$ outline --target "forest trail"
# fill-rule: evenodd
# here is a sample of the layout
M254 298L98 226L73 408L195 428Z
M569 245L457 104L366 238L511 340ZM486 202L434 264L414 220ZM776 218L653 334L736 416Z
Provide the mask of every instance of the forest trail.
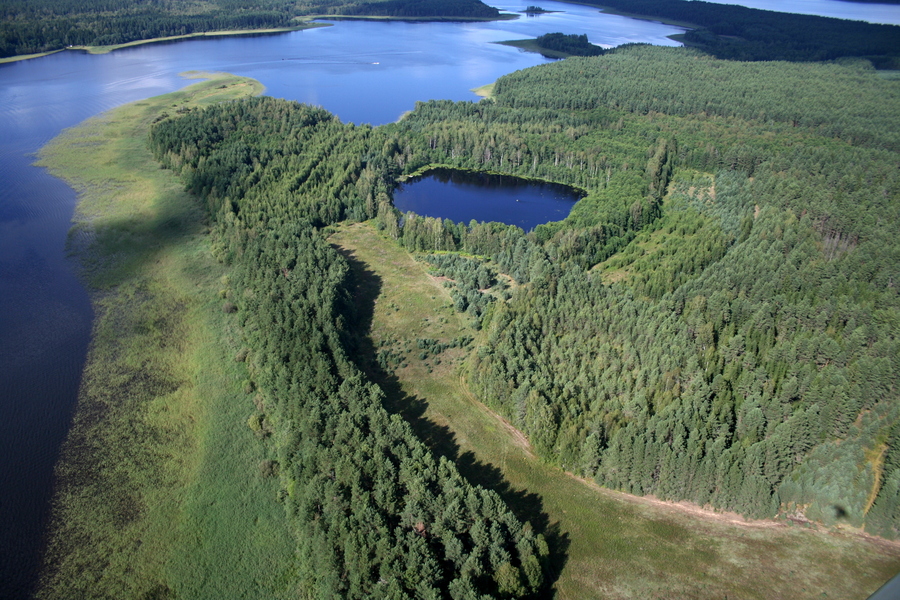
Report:
M455 461L461 473L472 482L497 491L517 515L546 536L554 556L550 569L558 600L589 598L676 598L719 599L726 596L750 599L825 598L864 599L884 582L883 571L900 568L900 547L849 532L827 533L772 521L751 521L735 514L714 512L686 503L676 503L609 490L537 459L525 435L477 399L465 383L465 358L478 347L477 334L455 310L442 280L427 273L426 265L380 234L370 222L338 226L329 241L350 261L357 275L361 301L369 302L370 320L367 333L372 351L395 357L395 363L381 375L388 408L401 414L433 451ZM417 348L417 339L432 339L445 342L467 335L477 339L465 349L455 348L427 356Z

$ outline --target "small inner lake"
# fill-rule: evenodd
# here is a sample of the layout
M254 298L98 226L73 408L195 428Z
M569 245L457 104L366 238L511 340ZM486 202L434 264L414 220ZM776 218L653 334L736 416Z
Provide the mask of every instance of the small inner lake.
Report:
M419 215L449 219L455 222L486 221L495 221L518 226L527 232L540 224L564 219L578 200L585 195L582 191L568 186L490 173L438 168L404 182L394 191L394 206L404 213L411 211Z

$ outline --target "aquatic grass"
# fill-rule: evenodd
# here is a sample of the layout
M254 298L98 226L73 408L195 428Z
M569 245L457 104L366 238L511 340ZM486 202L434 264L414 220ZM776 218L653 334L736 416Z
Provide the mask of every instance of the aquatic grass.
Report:
M47 558L37 597L195 598L282 597L289 596L293 546L282 505L277 501L278 481L259 470L269 451L245 424L255 407L240 385L247 376L245 363L234 361L239 346L232 316L222 312L219 291L227 269L213 259L201 209L172 173L160 169L145 146L149 125L164 113L259 93L263 87L256 81L225 75L192 74L213 78L178 92L124 106L63 133L42 151L41 163L71 183L81 196L71 241L93 293L96 320L75 418L57 470L58 482Z

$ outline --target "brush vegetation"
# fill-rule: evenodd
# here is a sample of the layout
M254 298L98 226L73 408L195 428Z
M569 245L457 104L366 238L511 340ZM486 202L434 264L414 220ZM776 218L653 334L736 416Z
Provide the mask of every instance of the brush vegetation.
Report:
M877 24L835 18L756 9L735 5L724 5L711 2L680 0L602 0L598 2L581 2L632 17L654 19L689 28L687 33L671 36L686 45L700 49L721 59L760 61L780 60L797 61L821 61L852 57L866 58L879 68L896 69L900 59L900 26Z

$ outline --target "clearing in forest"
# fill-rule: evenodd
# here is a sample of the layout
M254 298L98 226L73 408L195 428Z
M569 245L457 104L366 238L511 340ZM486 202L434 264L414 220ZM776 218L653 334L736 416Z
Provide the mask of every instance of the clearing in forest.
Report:
M402 414L432 449L455 460L461 472L473 482L498 491L519 517L547 536L553 551L557 598L760 598L865 598L900 569L900 546L849 532L824 532L773 522L745 522L738 516L713 513L683 504L666 503L605 490L536 459L523 435L479 402L467 388L464 377L466 357L479 346L479 333L467 327L465 318L454 311L448 290L419 262L395 242L381 236L370 223L339 226L329 240L350 261L357 278L357 303L368 334L360 340L360 363L386 390L388 408ZM474 338L471 343L452 345L468 337ZM427 349L451 346L436 354Z

